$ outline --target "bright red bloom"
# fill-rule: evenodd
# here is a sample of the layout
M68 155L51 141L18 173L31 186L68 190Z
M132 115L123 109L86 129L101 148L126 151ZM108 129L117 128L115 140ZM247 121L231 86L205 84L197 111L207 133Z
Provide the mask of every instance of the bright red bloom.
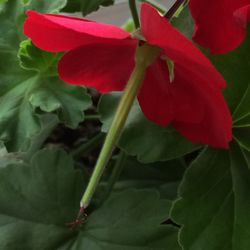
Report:
M141 30L148 44L160 47L162 52L152 65L148 67L138 97L139 103L144 114L151 120L160 125L172 124L180 133L194 142L205 143L215 147L228 147L228 143L231 139L231 116L220 90L225 86L225 81L205 56L186 38L173 27L164 17L160 16L156 10L147 4L142 4L141 15ZM58 68L61 79L69 83L96 87L102 93L123 89L133 69L135 52L139 42L126 32L117 27L94 22L83 19L71 18L59 15L40 14L29 10L24 27L25 34L31 38L35 45L49 51L68 51L59 62ZM166 57L171 59L174 63L174 79L170 79L169 72L166 61Z
M212 53L216 54L220 54L228 52L236 48L243 40L246 34L246 26L247 20L250 21L249 11L250 9L250 0L189 0L189 6L193 17L195 21L195 29L193 37L194 41L205 47L210 49Z

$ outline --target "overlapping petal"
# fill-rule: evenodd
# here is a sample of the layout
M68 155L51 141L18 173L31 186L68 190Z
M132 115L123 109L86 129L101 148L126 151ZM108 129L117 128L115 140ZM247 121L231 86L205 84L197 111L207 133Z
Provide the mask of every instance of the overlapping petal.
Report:
M190 73L186 69L179 65L175 65L174 78L172 82L170 82L166 64L162 59L158 59L158 61L151 65L148 69L140 92L138 97L141 108L147 118L160 125L164 125L172 123L177 130L185 137L196 143L201 143L216 147L226 148L228 147L228 143L232 138L232 124L231 115L228 109L225 101L221 93L215 89L210 87L204 88L202 84L197 84L193 79L189 77ZM200 83L204 80L200 79Z
M84 19L72 17L68 17L63 15L43 14L31 10L27 12L27 18L24 24L24 34L32 39L33 43L38 47L44 50L54 52L67 51L83 45L95 43L101 43L114 44L120 43L121 40L127 40L131 41L131 37L129 33L116 26L107 24L99 23L92 21Z
M70 51L63 56L58 65L59 77L66 82L73 84L76 84L95 87L98 90L103 93L114 91L121 91L125 86L134 67L135 62L134 58L136 47L135 43L133 47L131 44L123 44L123 43L115 45L105 44L93 44L82 46Z
M171 83L167 72L168 69L163 57L150 66L148 70L139 96L139 100L142 110L148 118L157 123L163 125L172 122L178 131L193 142L204 143L213 146L226 148L232 137L231 131L232 125L231 115L221 93L221 88L225 86L225 81L223 78L206 57L186 38L169 24L167 20L159 15L156 10L147 4L143 4L141 12L141 22L143 34L149 43L163 48L165 55L174 61L174 78Z
M189 0L189 6L193 17L195 22L195 29L193 39L198 43L205 47L210 49L212 53L216 54L220 54L228 52L236 48L243 40L247 31L245 31L247 19L249 20L248 16L250 4L250 0L211 0L207 1L195 0Z
M145 76L142 86L139 93L138 99L142 110L147 117L149 119L160 125L165 125L175 120L179 120L192 123L199 122L202 120L204 114L203 109L203 102L199 99L195 98L197 97L188 86L181 82L176 82L175 77L171 83L170 79L167 64L165 59L158 58L152 65L148 67Z
M232 120L230 112L224 99L220 91L215 90L214 88L206 87L202 86L203 79L201 77L200 82L197 77L197 82L189 77L190 73L187 69L179 65L176 65L175 76L175 84L180 86L180 88L186 88L186 94L193 98L197 103L192 106L193 112L197 112L197 105L202 105L203 109L203 114L202 119L198 122L187 122L184 120L177 119L173 121L173 126L184 136L190 140L197 143L204 143L214 147L228 148L228 144L232 137Z
M225 80L212 64L193 43L184 36L169 23L164 17L160 16L154 8L147 4L143 4L141 10L141 28L144 36L149 43L160 47L164 49L165 53L170 59L179 64L189 68L189 70L194 72L190 78L197 74L203 75L204 79L207 79L205 83L212 86L221 88L226 86Z

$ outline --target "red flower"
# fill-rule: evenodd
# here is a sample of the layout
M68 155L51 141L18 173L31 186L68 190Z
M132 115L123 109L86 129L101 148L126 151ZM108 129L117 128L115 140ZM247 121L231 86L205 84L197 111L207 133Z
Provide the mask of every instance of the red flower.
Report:
M142 110L149 119L160 125L172 124L180 133L194 142L205 143L215 147L228 147L228 143L231 139L231 116L221 93L222 89L225 85L225 81L205 56L186 38L175 29L164 17L160 16L156 10L147 4L142 4L141 15L141 30L147 42L161 48L162 52L152 65L148 67L138 98ZM38 47L50 51L67 51L60 61L58 67L59 75L61 79L69 83L96 87L102 93L112 91L123 90L135 64L134 59L136 47L139 41L133 38L126 32L117 27L94 22L85 19L71 18L60 15L40 14L30 10L24 26L24 32ZM166 61L166 57L171 59L174 63L174 78L170 79L169 72Z
M193 37L195 41L205 47L210 49L212 53L216 54L220 54L228 52L236 48L243 40L246 34L246 24L249 19L250 0L189 0L189 6L193 17L195 21L195 31Z

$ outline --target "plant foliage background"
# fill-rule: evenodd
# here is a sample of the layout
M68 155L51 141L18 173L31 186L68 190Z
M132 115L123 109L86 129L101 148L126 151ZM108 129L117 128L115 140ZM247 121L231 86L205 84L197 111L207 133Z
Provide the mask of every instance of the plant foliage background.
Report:
M90 208L88 221L77 230L71 230L65 225L74 219L79 207L79 200L89 177L90 167L74 154L74 148L48 143L55 130L59 127L73 131L81 126L88 131L88 126L84 127L85 113L96 107L92 92L83 87L68 85L57 78L56 64L61 55L42 51L35 47L22 33L22 26L27 8L50 13L81 11L84 15L96 11L99 7L114 4L113 0L55 0L51 1L23 0L1 0L0 5L0 160L0 249L7 250L87 249L128 250L181 250L248 250L250 245L250 79L249 71L250 63L250 32L243 45L231 53L221 56L213 56L205 51L216 67L224 76L229 84L224 94L233 115L234 125L233 130L234 138L229 151L212 149L192 144L178 134L172 127L162 128L146 120L135 102L119 145L124 169L112 192L108 192L109 184L109 174L120 156L114 155L95 198L94 204ZM120 93L112 93L101 97L98 104L98 114L102 123L101 131L106 132L110 124ZM187 9L184 9L178 18L173 19L173 24L190 38L193 28L192 20ZM86 135L82 134L82 140L86 140ZM88 154L87 150L82 155Z

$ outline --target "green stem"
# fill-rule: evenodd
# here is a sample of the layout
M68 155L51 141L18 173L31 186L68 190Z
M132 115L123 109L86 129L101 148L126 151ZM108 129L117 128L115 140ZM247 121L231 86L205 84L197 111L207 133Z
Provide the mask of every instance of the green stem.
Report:
M71 155L75 158L77 158L83 156L87 154L95 148L96 148L96 146L101 144L102 143L104 138L104 134L102 133L98 133L97 135L92 138L86 143L80 146L74 150L72 151Z
M177 0L167 12L164 16L168 19L171 19L175 14L177 12L181 5L186 3L188 1L186 0Z
M90 121L100 120L100 115L98 114L94 114L90 115L85 115L84 120L87 121L85 120Z
M121 134L130 110L135 99L144 77L145 70L156 58L160 54L160 49L156 47L145 44L137 49L136 56L136 64L134 69L127 84L117 109L113 119L113 121L107 135L95 167L85 192L81 200L80 204L81 208L86 208L89 204L92 197L101 177L105 167L112 153Z
M135 26L135 28L139 28L140 27L140 23L138 13L136 4L136 0L129 0L129 5L131 13Z

